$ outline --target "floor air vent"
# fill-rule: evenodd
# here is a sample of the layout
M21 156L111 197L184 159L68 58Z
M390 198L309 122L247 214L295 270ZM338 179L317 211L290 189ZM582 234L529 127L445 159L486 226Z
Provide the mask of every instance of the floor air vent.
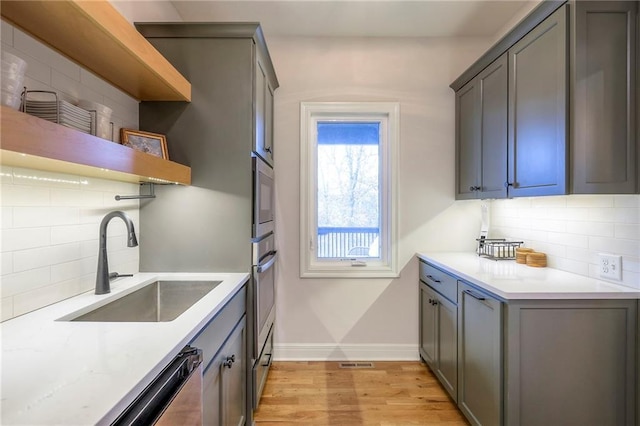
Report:
M340 368L374 368L374 366L372 362L340 362L339 365Z

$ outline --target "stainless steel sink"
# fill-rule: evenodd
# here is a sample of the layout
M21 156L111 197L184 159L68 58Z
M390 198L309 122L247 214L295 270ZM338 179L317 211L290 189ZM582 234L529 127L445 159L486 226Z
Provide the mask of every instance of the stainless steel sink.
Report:
M223 281L156 281L134 292L110 302L107 304L71 320L72 321L105 322L167 322L175 319L221 283Z

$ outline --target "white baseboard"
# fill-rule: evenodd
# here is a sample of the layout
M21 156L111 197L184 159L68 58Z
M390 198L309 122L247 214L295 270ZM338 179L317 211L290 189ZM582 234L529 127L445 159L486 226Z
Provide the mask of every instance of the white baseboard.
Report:
M384 344L380 345L364 344L274 344L274 361L415 361L420 360L418 346L413 344Z

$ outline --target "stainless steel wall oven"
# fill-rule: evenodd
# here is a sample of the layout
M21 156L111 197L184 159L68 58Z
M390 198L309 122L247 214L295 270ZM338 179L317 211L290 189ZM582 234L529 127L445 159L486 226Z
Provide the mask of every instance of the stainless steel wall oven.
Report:
M252 378L254 391L253 398L253 407L257 407L271 361L272 353L272 343L273 326L275 319L275 268L277 256L274 233L270 233L253 242L253 254L254 264L252 270L252 278L253 290L251 295L253 319L251 317L252 338L249 344L251 350L253 362Z
M273 169L259 157L253 156L252 160L253 170L253 213L252 215L253 221L252 238L259 238L269 233L274 231L274 186Z

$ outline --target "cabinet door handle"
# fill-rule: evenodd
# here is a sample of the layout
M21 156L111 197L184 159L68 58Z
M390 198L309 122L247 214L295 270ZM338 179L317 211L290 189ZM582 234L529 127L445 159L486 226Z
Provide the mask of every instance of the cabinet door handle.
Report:
M484 296L478 295L474 293L470 290L464 290L464 294L465 293L469 295L478 300L482 300L480 301L486 300Z
M481 190L481 187L479 186L472 186L468 189L470 189L470 191L477 191Z
M441 283L441 281L436 279L436 278L431 275L427 275L426 277L431 280L435 282L436 283Z
M272 148L270 147L265 147L264 149L267 153L272 154Z
M233 367L232 366L235 361L235 354L232 355L227 357L223 362L223 366L229 368Z

